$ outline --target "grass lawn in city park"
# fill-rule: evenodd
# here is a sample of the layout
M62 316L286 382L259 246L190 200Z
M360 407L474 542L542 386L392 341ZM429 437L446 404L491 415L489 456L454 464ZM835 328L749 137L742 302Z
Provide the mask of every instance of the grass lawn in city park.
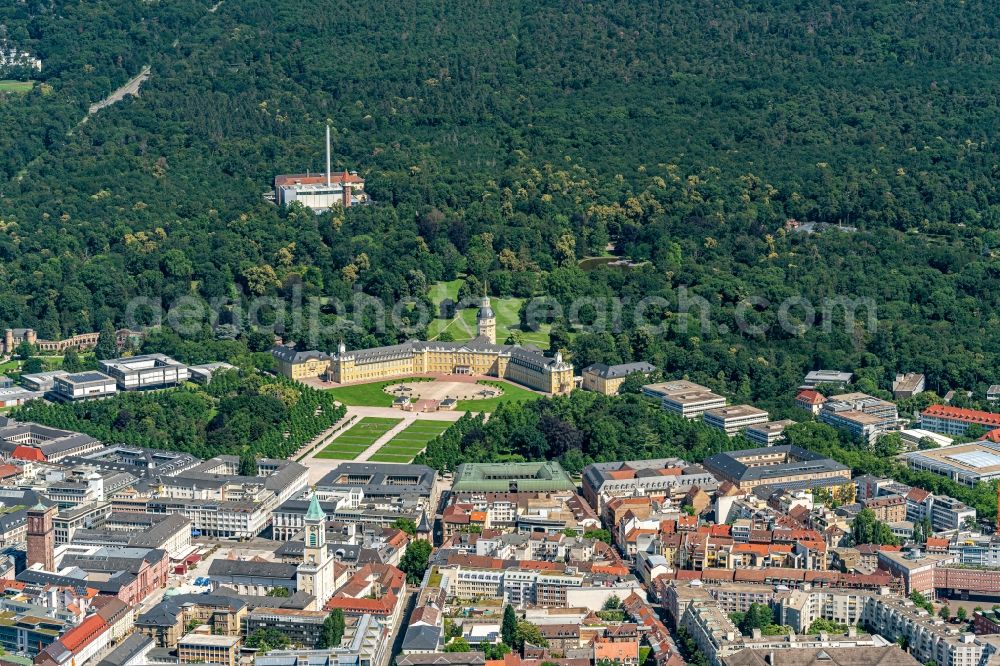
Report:
M493 412L501 404L505 403L539 399L543 395L508 382L483 380L476 383L499 388L503 390L503 394L498 397L479 400L458 400L457 410L471 412Z
M429 289L429 295L434 307L434 317L428 326L428 337L434 341L446 329L456 341L465 341L476 337L478 307L472 307L457 311L452 319L441 319L436 317L440 312L440 303L447 298L456 302L459 289L464 280L459 279L450 281L436 283ZM503 298L491 297L491 304L497 318L497 343L504 343L512 331L519 330L519 312L524 299L520 298ZM531 344L543 349L548 347L550 325L544 323L538 331L520 331L521 338L525 344Z
M428 442L445 431L452 423L448 421L416 421L400 432L371 456L370 460L381 462L410 463L416 455L425 449Z
M358 406L391 407L395 396L385 393L383 389L387 386L405 382L433 381L429 378L402 377L395 379L364 384L357 384L328 389L333 394L337 401L347 406Z
M389 418L365 417L339 436L314 457L322 459L352 460L362 453L383 435L397 425L403 419Z
M4 80L0 80L0 92L13 92L24 93L30 91L34 85L34 81L24 81Z

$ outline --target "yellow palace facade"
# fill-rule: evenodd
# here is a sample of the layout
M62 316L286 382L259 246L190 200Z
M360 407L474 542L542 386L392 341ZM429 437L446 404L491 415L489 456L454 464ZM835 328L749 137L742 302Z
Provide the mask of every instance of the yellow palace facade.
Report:
M558 354L550 358L535 350L518 346L492 344L482 336L465 343L416 341L387 347L349 351L342 347L332 358L326 375L330 380L339 383L360 383L430 373L480 375L502 378L542 392L557 394L567 393L573 389L573 367Z
M498 377L545 393L562 394L570 392L574 388L573 366L563 360L561 353L549 358L537 349L512 345L498 345L495 340L496 322L488 298L484 298L478 314L478 336L467 342L433 342L413 341L397 345L367 349L347 351L343 344L329 360L325 373L329 380L343 384L367 382L423 374L462 374Z

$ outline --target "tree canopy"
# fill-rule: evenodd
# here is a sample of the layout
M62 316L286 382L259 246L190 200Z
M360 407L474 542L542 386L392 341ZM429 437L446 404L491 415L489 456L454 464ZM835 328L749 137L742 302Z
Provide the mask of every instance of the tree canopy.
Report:
M558 2L367 4L241 1L183 0L167 3L53 1L6 3L0 10L6 38L46 63L28 94L0 94L0 248L0 326L32 326L49 339L115 324L155 325L154 306L190 299L325 297L349 302L354 294L426 302L428 284L467 276L467 294L485 283L496 296L544 297L564 311L578 298L594 299L577 320L554 314L549 349L570 351L576 364L643 359L763 406L799 385L803 371L819 367L850 368L885 390L896 371L923 371L934 390L984 390L1000 363L1000 192L995 185L1000 92L994 86L1000 19L989 2L865 3L699 3L604 0L566 7ZM335 169L358 169L375 204L316 215L298 206L282 210L262 199L276 173L316 172L323 164L322 130L332 124ZM656 303L647 310L664 332L652 335L629 316L614 326L589 331L588 323L607 297ZM319 334L318 347L387 345L421 332L367 323L355 330ZM149 64L152 72L141 93L87 116L87 108ZM869 327L824 304L842 297L874 301L876 326ZM637 263L626 269L585 263L608 252L608 246ZM682 305L704 298L713 324L702 329ZM793 307L793 326L779 326L779 304L790 300L814 308ZM243 327L244 302L225 311L222 326ZM287 321L285 339L303 339L303 325ZM741 309L751 297L772 307Z

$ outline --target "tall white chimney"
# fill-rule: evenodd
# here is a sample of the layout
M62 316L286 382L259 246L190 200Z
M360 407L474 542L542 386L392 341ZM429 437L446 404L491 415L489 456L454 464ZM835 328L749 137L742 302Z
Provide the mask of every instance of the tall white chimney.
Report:
M331 187L331 168L330 145L330 128L327 123L326 130L326 183L327 187Z

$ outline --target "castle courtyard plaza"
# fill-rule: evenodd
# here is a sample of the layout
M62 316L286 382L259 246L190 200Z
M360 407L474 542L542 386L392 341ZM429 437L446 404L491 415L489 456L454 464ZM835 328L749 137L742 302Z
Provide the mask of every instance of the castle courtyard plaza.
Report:
M394 396L404 396L412 399L435 400L439 401L449 398L460 400L473 400L497 397L503 393L503 389L492 386L467 382L443 380L438 380L431 382L404 382L387 386L383 391Z

